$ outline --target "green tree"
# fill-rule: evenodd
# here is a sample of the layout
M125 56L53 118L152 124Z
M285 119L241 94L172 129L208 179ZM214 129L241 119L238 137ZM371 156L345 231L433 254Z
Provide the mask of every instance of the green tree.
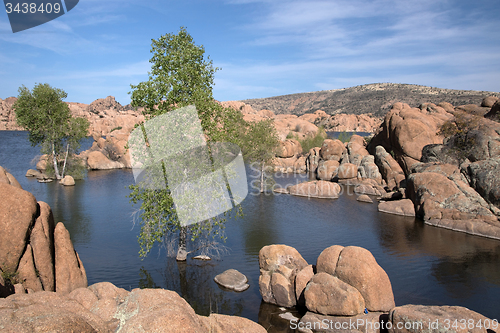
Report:
M255 165L259 173L259 178L260 192L263 193L268 183L272 181L272 176L267 173L266 166L271 166L271 162L276 156L280 142L272 120L268 119L258 122L250 123L242 144L243 148L244 156L247 161L252 163L252 169Z
M33 146L40 145L42 153L49 155L53 163L54 172L57 179L63 178L68 164L72 164L77 168L74 158L75 152L80 146L80 141L86 137L89 125L88 120L83 118L72 118L68 105L61 100L67 98L67 93L60 89L54 88L47 84L36 84L32 91L23 85L19 89L18 99L13 106L18 124L29 132L29 140ZM62 172L58 172L60 167L62 167Z
M214 75L218 68L214 68L212 60L204 55L205 51L203 46L195 45L193 39L183 26L177 34L167 34L162 36L157 40L153 39L151 51L153 55L150 61L152 65L148 81L142 82L137 85L131 85L132 90L131 94L132 106L143 106L145 114L151 116L160 115L177 108L193 104L200 110L201 104L205 106L213 100L212 89L214 82Z
M203 46L197 46L182 26L178 34L167 34L156 40L152 40L151 59L152 66L148 81L131 86L132 106L144 106L144 114L148 119L185 106L192 105L196 107L207 141L230 142L240 145L246 124L240 112L225 108L213 100L212 89L216 69L209 58L205 58ZM132 203L141 205L138 215L141 223L141 231L138 240L141 248L139 253L141 257L146 256L156 242L167 245L169 254L176 253L177 260L185 260L188 253L201 249L204 254L216 252L220 249L217 239L225 239L224 232L226 218L215 218L186 226L182 226L177 215L172 197L166 181L164 190L144 188L137 184L130 186L131 192L129 196ZM240 213L242 208L239 207L226 214ZM192 245L191 251L187 252L187 242L190 238ZM142 132L146 133L144 125Z

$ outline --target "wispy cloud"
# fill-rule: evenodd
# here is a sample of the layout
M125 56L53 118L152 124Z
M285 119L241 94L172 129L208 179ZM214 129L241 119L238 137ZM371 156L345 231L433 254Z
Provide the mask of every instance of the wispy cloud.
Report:
M500 35L490 33L497 30L498 21L484 19L484 8L462 8L455 2L447 0L417 0L399 1L395 0L311 1L229 1L235 5L259 2L259 12L252 21L240 27L253 37L243 44L264 49L271 47L282 55L264 63L251 63L244 66L225 66L238 73L236 77L249 79L261 76L261 80L273 81L292 76L307 81L312 85L327 89L328 81L337 88L340 82L361 84L364 79L374 82L399 82L398 80L419 80L419 84L430 84L439 82L457 88L457 82L453 78L463 80L469 78L484 88L500 90L499 83L495 84L489 75L488 84L482 83L477 78L489 68L498 71L500 44ZM229 79L229 74L220 73L222 77ZM339 79L327 80L328 75Z

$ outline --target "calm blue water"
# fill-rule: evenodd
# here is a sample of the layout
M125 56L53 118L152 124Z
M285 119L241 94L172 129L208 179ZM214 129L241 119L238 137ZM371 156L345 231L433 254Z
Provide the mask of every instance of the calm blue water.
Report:
M244 217L226 223L227 247L231 250L218 261L202 262L190 259L182 265L165 256L165 250L156 247L146 259L139 259L137 239L140 225L133 223L132 214L137 207L133 207L126 196L130 191L125 187L133 183L133 176L129 170L95 171L89 172L85 180L78 181L74 187L64 187L56 183L40 184L35 180L24 176L28 168L35 168L31 161L39 152L37 148L30 147L26 132L0 131L0 165L8 169L18 180L24 188L34 194L37 200L47 202L52 208L56 221L64 222L87 271L89 284L107 280L128 290L139 287L161 287L177 291L201 314L212 312L239 315L257 321L261 300L258 285L259 270L258 253L263 246L270 244L285 244L295 247L309 263L314 263L322 249L335 244L360 246L369 249L389 275L397 304L458 305L467 307L492 318L500 318L500 242L428 226L415 219L377 213L376 204L357 203L350 187L344 187L344 195L335 200L311 199L281 195L249 195L243 202ZM233 267L248 276L250 287L246 292L238 293L221 290L213 280L213 276ZM305 180L306 176L277 176L277 182L284 185Z

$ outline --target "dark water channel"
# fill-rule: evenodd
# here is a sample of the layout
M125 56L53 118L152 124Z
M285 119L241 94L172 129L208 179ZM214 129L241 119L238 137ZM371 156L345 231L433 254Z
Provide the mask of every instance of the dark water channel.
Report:
M258 253L263 246L271 244L285 244L295 247L309 263L314 263L321 250L334 244L362 246L370 250L389 276L393 287L396 304L457 305L464 306L492 318L500 319L500 242L424 225L422 221L377 212L377 205L357 202L352 187L344 187L344 194L337 200L313 199L283 195L255 195L253 189L243 203L244 217L226 222L228 254L217 260L202 262L188 258L187 262L179 264L174 259L165 257L165 250L156 246L145 260L139 259L137 237L140 225L133 223L132 214L137 207L133 207L126 196L130 192L126 187L134 181L130 170L90 171L85 180L78 181L74 187L64 187L55 183L41 184L24 176L28 168L35 168L31 161L39 151L29 145L26 132L0 131L0 165L8 169L18 180L24 188L34 194L37 200L47 202L52 208L56 221L64 221L87 272L89 285L104 280L129 290L140 287L159 287L175 290L191 304L197 313L206 315L211 312L243 316L258 322L261 303L258 285L259 270ZM248 276L250 288L241 293L222 290L212 278L230 267L236 269ZM305 175L276 175L276 181L283 185L304 181ZM272 311L279 312L278 307L262 307L261 320ZM249 182L253 172L248 168Z

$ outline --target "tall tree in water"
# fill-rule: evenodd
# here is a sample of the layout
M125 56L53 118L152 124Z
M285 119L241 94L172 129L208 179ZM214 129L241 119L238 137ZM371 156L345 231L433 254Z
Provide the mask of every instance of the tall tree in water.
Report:
M216 70L208 56L206 59L204 47L196 45L184 27L176 34L166 34L156 40L152 40L151 57L150 61L152 65L148 80L132 86L131 97L133 106L142 106L147 120L186 106L192 105L196 107L203 131L208 142L231 142L239 145L242 141L241 137L245 131L246 125L240 112L223 107L213 99L212 90ZM171 254L176 253L177 260L185 260L188 253L200 249L206 253L220 250L218 238L224 239L225 218L214 218L185 226L181 225L168 184L165 176L164 189L154 189L142 187L137 184L131 186L131 202L141 204L140 210L141 232L139 238L140 254L143 258L148 254L155 242L166 244ZM187 240L192 240L191 251L187 252ZM147 143L146 127L142 125L143 132ZM241 211L234 208L230 213Z

